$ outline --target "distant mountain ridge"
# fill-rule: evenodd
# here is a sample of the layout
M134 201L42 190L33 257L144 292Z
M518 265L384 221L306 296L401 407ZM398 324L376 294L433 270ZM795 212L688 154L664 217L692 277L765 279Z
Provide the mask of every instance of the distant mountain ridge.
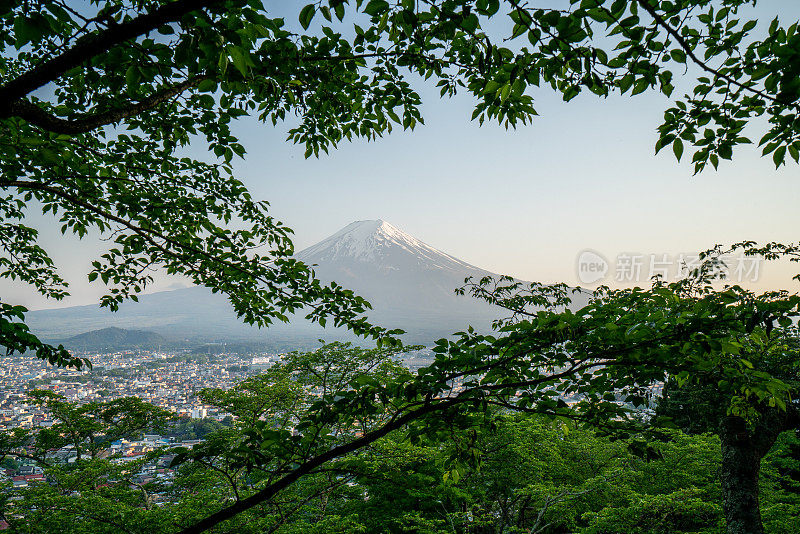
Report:
M161 345L166 343L167 339L163 336L154 332L139 330L129 330L113 327L109 327L86 332L61 341L67 348L78 350L116 349L127 348L157 348Z
M410 343L428 343L471 326L486 331L493 320L505 314L502 310L477 299L456 295L454 291L469 277L479 278L493 273L472 265L433 247L382 220L366 220L353 222L324 240L297 253L296 257L312 266L318 278L327 283L334 281L366 298L374 307L367 315L372 323L391 328L400 328L408 332L403 338ZM115 314L94 305L31 312L28 317L32 329L46 340L62 339L75 334L110 326L125 329L145 329L160 334L170 341L213 342L228 341L257 342L283 349L315 347L319 338L331 341L357 339L343 329L322 328L295 316L290 324L277 324L261 330L243 324L236 317L225 297L202 287L184 289L141 295L139 303L125 302Z

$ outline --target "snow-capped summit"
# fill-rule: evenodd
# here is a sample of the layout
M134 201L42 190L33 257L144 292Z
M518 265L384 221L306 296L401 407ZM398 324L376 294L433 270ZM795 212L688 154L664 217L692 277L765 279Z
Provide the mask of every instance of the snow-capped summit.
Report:
M468 272L474 275L486 272L441 251L404 232L388 222L379 219L371 220L355 221L324 240L298 253L297 258L307 263L322 265L330 263L353 262L370 263L383 270L413 269L418 270L446 270L464 274Z
M455 295L455 289L462 286L466 277L478 278L492 274L437 249L383 220L365 220L353 222L322 241L297 253L297 258L313 267L318 277L325 282L334 281L364 297L372 304L373 308L368 314L371 321L392 328L401 328L412 334L415 340L428 341L470 326L486 327L502 313L499 309L470 297Z

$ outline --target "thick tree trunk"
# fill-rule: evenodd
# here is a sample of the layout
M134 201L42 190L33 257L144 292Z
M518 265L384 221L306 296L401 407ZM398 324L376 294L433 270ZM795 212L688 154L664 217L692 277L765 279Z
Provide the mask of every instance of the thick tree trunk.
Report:
M721 481L723 502L728 534L764 534L759 505L759 492L758 483L761 457L757 453L752 438L745 425L744 420L738 417L726 417L722 422L721 443L722 458L721 471Z
M721 483L724 509L727 527L727 534L764 534L759 505L759 475L761 459L771 448L781 430L777 425L758 424L755 429L749 429L744 419L734 416L728 416L722 419L720 435L722 457L721 470Z

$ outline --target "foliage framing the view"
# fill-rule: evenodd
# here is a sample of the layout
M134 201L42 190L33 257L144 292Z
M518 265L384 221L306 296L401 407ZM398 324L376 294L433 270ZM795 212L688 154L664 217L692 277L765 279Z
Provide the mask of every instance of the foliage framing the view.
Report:
M181 530L182 534L201 532L227 521L240 522L239 516L275 502L292 487L362 455L382 439L398 435L414 444L451 442L447 476L456 481L482 460L474 438L501 412L518 412L543 415L567 422L589 423L616 438L631 439L630 447L645 458L653 456L652 440L662 434L658 427L675 425L663 417L645 421L642 417L654 400L653 389L670 375L685 384L708 380L728 396L730 420L743 423L735 439L759 438L765 423L773 435L759 458L768 452L782 431L798 427L797 333L791 322L800 315L800 297L779 293L758 296L735 286L716 292L700 278L668 285L657 283L649 290L598 291L589 305L576 312L560 309L566 296L552 287L526 289L530 296L513 297L513 311L527 318L506 324L494 337L466 331L458 340L437 343L435 361L414 375L387 360L392 354L331 345L313 353L288 355L281 364L229 391L206 391L205 400L235 415L242 425L242 433L223 432L175 458L173 463L212 466L230 480L233 501ZM787 367L785 372L775 372L773 355L780 355ZM723 490L726 472L739 464L722 461ZM734 444L729 450L749 451L747 443ZM724 492L726 513L732 503ZM503 303L503 291L492 291ZM528 307L549 303L543 310ZM237 487L239 477L248 483ZM778 417L786 423L771 424Z
M764 28L745 15L753 0L576 0L551 9L516 1L485 0L320 2L291 11L287 21L258 2L198 0L70 3L52 0L0 3L3 49L0 61L0 245L0 275L32 284L42 295L63 299L67 287L28 221L32 209L52 215L63 232L111 236L113 247L94 262L89 276L110 286L102 302L113 310L151 282L150 269L159 267L226 294L244 321L263 326L303 309L311 320L332 322L381 339L387 332L370 326L363 315L369 304L338 285L322 286L308 267L293 260L290 234L232 174L232 159L245 153L230 125L245 114L273 124L291 117L289 140L303 144L309 157L355 137L373 139L395 127L412 128L422 121L419 95L409 81L426 78L446 96L465 90L477 99L472 118L516 127L534 118L536 88L553 89L569 102L584 91L603 97L615 92L634 95L651 90L671 96L676 87L690 87L665 113L655 150L670 146L679 160L688 144L696 172L732 157L735 146L750 142L745 131L752 118L767 117L754 125L764 152L778 165L798 158L798 25L783 26L777 19ZM757 357L774 339L787 340L780 350L794 356L791 323L797 316L797 298L778 293L757 296L735 287L721 292L657 284L653 289L602 293L580 315L550 310L508 323L497 337L466 333L460 340L440 343L436 362L415 377L348 383L344 390L303 413L307 429L365 420L375 427L352 440L313 442L300 449L283 445L306 444L304 432L296 440L256 426L230 462L250 469L283 459L274 481L185 529L196 533L263 503L316 469L404 428L415 441L437 436L454 419L459 429L484 422L493 409L504 408L592 422L616 432L639 431L624 403L645 405L647 388L672 373L679 381L710 378L729 392L730 412L746 439L762 418L778 413L796 423L795 381L776 374ZM21 309L3 303L2 340L7 351L31 350L54 363L81 366L61 349L43 344L25 328ZM203 143L214 156L202 161L184 156L184 147ZM201 450L178 459L203 462ZM573 406L560 398L564 393L581 396ZM502 305L508 295L482 294ZM463 461L475 460L474 448L467 447Z
M242 183L231 175L233 158L245 154L230 125L245 114L271 124L293 117L288 139L305 145L307 157L354 137L374 138L398 126L411 129L421 122L419 93L410 84L410 74L432 80L446 96L465 90L477 98L473 118L515 126L533 119L536 88L551 88L569 100L586 91L602 96L657 90L671 96L677 78L691 71L695 84L666 114L655 149L671 145L678 159L689 143L697 171L731 157L736 145L749 142L742 132L752 117L767 116L770 125L759 141L779 166L787 155L798 160L798 58L800 43L796 25L782 27L776 19L762 36L745 12L756 1L726 0L719 5L707 0L574 0L556 8L541 8L524 2L491 0L317 2L289 12L290 23L257 1L178 0L169 2L70 2L43 0L0 4L3 52L0 64L0 205L1 276L26 282L48 297L64 298L68 288L46 251L39 246L37 230L26 222L32 209L52 214L64 233L109 235L115 245L94 262L89 276L110 286L101 303L113 310L151 283L151 267L182 275L227 295L239 317L251 324L266 325L301 310L313 321L341 324L360 334L382 338L387 332L370 326L363 315L369 304L341 287L320 285L309 268L293 260L290 230L268 215L266 202L252 199ZM181 147L203 143L217 159L199 160L182 155Z

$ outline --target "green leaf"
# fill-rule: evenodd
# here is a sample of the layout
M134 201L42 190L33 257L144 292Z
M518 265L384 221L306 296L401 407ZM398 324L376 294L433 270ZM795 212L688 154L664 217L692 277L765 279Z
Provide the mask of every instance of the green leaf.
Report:
M681 138L677 138L673 141L672 148L677 160L680 161L684 151L684 147L683 142Z
M217 65L220 72L223 74L227 71L227 68L229 61L228 55L224 52L220 54Z
M788 151L793 160L797 163L800 163L800 152L795 144L793 144L788 146Z
M372 16L376 16L388 11L389 7L389 3L384 0L370 0L365 7L364 10L365 13Z
M777 148L773 154L773 161L777 169L778 168L785 163L785 156L787 149L786 145L782 145Z
M680 49L674 49L670 51L670 55L673 60L679 63L684 64L686 63L686 54L684 50Z
M640 94L647 90L650 86L648 79L643 78L637 81L631 94L633 96Z
M36 26L30 18L18 17L14 21L14 26L15 48L19 50L21 48L25 45L40 38L41 34Z
M301 11L299 15L299 21L304 30L308 28L316 12L316 8L314 4L307 4Z
M247 59L246 52L239 47L230 47L231 58L233 63L237 70L241 73L243 77L246 77L248 72Z
M212 92L216 90L217 84L215 80L211 79L207 79L202 81L198 84L197 88L199 92Z
M345 11L344 2L339 2L341 3L337 3L334 7L334 12L339 21L343 21L345 15Z
M628 73L617 81L617 85L622 93L625 93L633 84L635 78L634 78L633 74Z
M139 69L137 65L130 65L126 71L125 75L126 83L129 89L134 88L140 78Z

